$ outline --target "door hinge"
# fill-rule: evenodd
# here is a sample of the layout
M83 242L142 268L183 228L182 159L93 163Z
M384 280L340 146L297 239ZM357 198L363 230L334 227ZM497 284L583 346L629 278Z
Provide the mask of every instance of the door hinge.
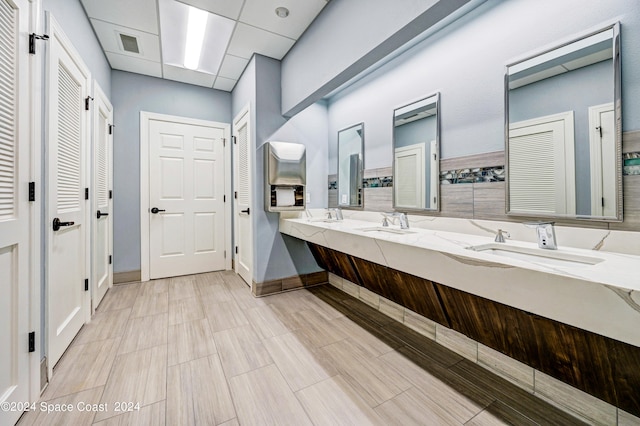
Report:
M236 144L237 144L237 140L236 136L232 136L233 143Z
M238 246L235 246L235 254L238 254Z
M89 280L88 278L84 280L84 290L87 291L89 290Z
M237 199L238 197L238 193L236 190L234 193L234 199Z
M222 138L223 143L223 147L226 146L226 138Z
M113 197L113 191L111 190L109 190L109 199L112 199Z
M33 332L29 332L28 337L28 352L30 353L35 352L35 331L31 331Z
M116 126L112 124L109 124L109 135L112 135L113 133L113 128Z
M109 255L108 261L111 266L112 263L112 255Z
M87 96L85 99L85 110L88 111L89 111L89 104L90 100L93 100L94 98L90 96Z
M85 188L85 200L89 200L89 188Z
M226 203L226 195L223 195L223 203Z
M45 40L45 41L49 39L49 36L45 34L41 35L38 35L34 33L33 33L29 35L29 53L32 54L36 54L36 49L35 45L36 40Z
M226 259L226 250L224 250L223 253L224 258Z
M35 182L29 182L29 186L28 199L29 202L33 202L36 201L35 196Z
M601 204L603 208L605 205L605 200L603 196L601 199Z

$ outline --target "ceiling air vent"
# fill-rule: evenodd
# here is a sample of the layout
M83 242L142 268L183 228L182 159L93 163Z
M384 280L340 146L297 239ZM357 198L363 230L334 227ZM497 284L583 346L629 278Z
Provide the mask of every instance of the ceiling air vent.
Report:
M119 34L122 44L124 51L132 53L140 53L137 38L135 37L123 34Z

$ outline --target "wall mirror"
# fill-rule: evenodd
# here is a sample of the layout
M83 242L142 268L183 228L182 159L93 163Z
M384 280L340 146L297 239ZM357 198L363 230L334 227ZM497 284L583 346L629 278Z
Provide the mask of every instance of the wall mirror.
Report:
M437 93L429 97L394 110L393 123L393 208L403 210L439 210L439 94Z
M342 207L363 208L363 178L364 156L364 124L361 123L339 131L338 136L338 206Z
M505 125L507 176L507 213L513 215L587 219L614 221L622 220L622 171L620 57L619 23L607 28L507 66L505 81L506 120Z

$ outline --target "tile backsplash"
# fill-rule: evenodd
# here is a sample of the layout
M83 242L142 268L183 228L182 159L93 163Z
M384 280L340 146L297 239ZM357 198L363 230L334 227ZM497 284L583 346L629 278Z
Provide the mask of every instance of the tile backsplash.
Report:
M505 186L504 151L494 152L441 160L440 165L440 211L423 213L430 216L509 221L521 222L524 218L507 216L505 212ZM557 224L594 228L618 230L640 231L640 131L623 133L623 195L624 203L623 210L624 218L623 222L605 222L570 220L558 220ZM393 211L393 186L392 167L386 168L368 169L363 172L364 211ZM328 175L328 207L337 207L337 175Z

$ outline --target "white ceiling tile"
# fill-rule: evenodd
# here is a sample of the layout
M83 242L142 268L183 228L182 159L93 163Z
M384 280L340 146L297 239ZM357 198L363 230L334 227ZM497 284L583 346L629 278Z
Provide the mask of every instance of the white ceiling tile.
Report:
M162 78L162 71L160 63L118 54L107 52L106 55L112 68L124 71Z
M155 35L139 31L98 20L91 19L91 22L103 48L107 52L144 59L151 61L160 62L160 56L159 37ZM119 35L120 33L137 38L140 54L129 52L123 50L121 40Z
M240 17L239 21L297 40L327 3L325 0L246 0L245 4ZM286 7L290 12L289 16L285 18L281 18L276 15L275 10L278 7Z
M180 67L183 67L189 7L185 4L172 0L160 0L160 19L162 30L162 50L164 63ZM234 29L235 21L217 15L209 14L207 26L198 70L212 74L217 74L223 59L225 51Z
M218 76L213 87L215 89L226 91L232 91L235 85L237 80L227 78Z
M281 59L294 44L295 40L285 37L242 23L238 23L230 44L227 53L244 58L250 59L254 52L276 59Z
M213 86L216 76L212 74L205 73L165 64L163 66L164 74L164 78L167 79L181 82L210 88Z
M235 56L227 54L224 58L223 62L218 75L222 77L231 78L237 80L241 75L249 61L248 59L242 58Z
M240 14L244 0L178 0L178 1L225 17L236 20Z
M81 0L86 12L89 17L111 22L123 26L158 35L158 18L156 4L156 0L137 0L133 1L129 0Z

